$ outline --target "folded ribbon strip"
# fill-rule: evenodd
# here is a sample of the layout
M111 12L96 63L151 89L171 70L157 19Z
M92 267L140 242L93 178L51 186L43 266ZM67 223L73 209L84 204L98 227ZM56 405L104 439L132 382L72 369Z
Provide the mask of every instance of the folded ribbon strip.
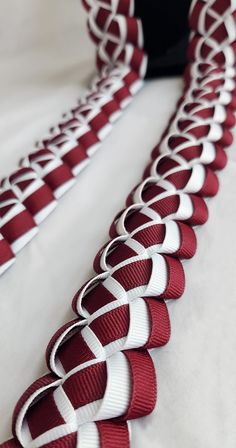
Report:
M97 47L99 75L94 79L91 87L70 112L64 115L58 126L51 128L48 136L37 144L37 149L20 161L20 167L7 178L1 182L0 199L0 231L4 239L0 246L0 275L14 262L14 255L26 245L38 232L38 225L53 211L57 204L57 200L74 185L76 176L89 164L91 157L100 146L102 141L111 130L113 124L141 87L145 73L147 58L142 48L143 42L141 21L133 17L134 7L134 0L125 0L101 2L95 0L85 4L88 11L88 22L91 35L96 42Z
M208 209L204 198L214 196L218 190L218 181L215 171L224 168L226 161L225 148L232 143L231 129L235 122L234 113L236 109L235 32L236 9L235 2L228 0L193 0L190 13L191 32L189 47L189 64L186 69L184 93L178 103L177 109L159 143L152 152L152 160L145 171L143 180L128 196L127 207L117 215L109 230L111 239L101 250L94 260L94 269L97 275L85 284L74 297L73 308L78 317L64 326L54 335L47 349L47 362L51 373L37 380L23 395L16 406L13 421L14 440L4 443L2 447L35 447L126 448L130 446L129 420L149 414L155 406L157 393L156 376L149 349L162 346L168 342L170 335L170 325L166 300L180 298L185 288L184 272L181 259L190 259L196 251L196 239L193 226L205 224L208 217Z

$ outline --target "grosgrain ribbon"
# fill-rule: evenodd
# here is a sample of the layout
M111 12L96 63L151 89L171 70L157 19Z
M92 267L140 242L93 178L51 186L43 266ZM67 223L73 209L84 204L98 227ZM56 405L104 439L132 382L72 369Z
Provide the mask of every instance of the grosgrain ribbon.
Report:
M160 141L152 153L152 160L145 171L143 180L128 196L127 207L116 216L109 231L111 239L96 256L93 267L98 274L85 284L74 297L73 308L78 317L65 325L55 334L48 346L47 361L51 373L38 380L27 390L18 403L13 417L13 431L16 443L24 447L89 447L94 448L129 447L128 420L149 414L155 406L157 393L155 369L148 349L160 347L168 342L170 335L170 325L166 300L179 298L183 294L185 283L184 272L181 260L191 258L196 250L196 239L193 227L204 224L208 217L208 209L204 198L214 196L218 190L218 181L215 170L224 168L226 161L225 149L232 143L231 129L235 123L234 114L236 107L234 32L231 27L235 28L236 6L230 0L194 0L191 7L190 20L192 30L189 47L189 64L186 69L184 93L178 103L178 107ZM2 444L4 448L12 445Z
M143 42L141 22L133 16L133 0L102 2L93 1L86 5L88 12L88 22L91 36L96 36L97 53L102 63L98 63L99 74L95 77L90 88L69 113L63 115L61 122L56 126L50 129L48 136L36 144L37 149L19 162L19 168L1 182L0 197L0 229L1 235L0 254L0 275L14 262L14 255L20 250L37 234L39 225L44 221L57 205L58 199L74 185L76 176L89 164L92 157L111 130L113 125L142 86L146 68L146 56L142 48ZM6 195L11 196L11 202L6 203Z

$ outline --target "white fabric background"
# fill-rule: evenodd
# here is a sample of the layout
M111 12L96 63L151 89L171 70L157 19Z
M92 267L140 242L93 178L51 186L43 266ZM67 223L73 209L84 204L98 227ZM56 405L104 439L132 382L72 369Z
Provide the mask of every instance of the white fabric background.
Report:
M16 263L0 280L0 441L5 440L10 434L10 416L17 399L27 386L45 371L44 352L49 338L60 325L73 316L70 310L71 298L79 286L88 278L93 257L107 236L108 227L115 213L123 206L126 195L139 179L152 147L166 124L180 91L180 80L163 80L148 82L94 158L90 166L79 178L76 186L61 201L57 209L42 226L38 236L18 255ZM196 257L186 265L187 286L183 299L170 305L172 324L172 339L167 346L153 354L159 379L159 406L152 416L132 423L132 446L136 448L234 448L236 444L236 361L235 356L236 288L235 284L236 246L235 226L236 222L236 190L235 175L236 159L234 147L230 150L228 167L220 177L222 186L219 195L210 204L210 221L198 233L199 247ZM85 26L85 14L77 0L1 0L0 5L0 175L6 175L16 166L18 159L32 149L34 141L43 136L49 126L57 122L62 112L68 110L85 87L93 71L93 47L88 39Z

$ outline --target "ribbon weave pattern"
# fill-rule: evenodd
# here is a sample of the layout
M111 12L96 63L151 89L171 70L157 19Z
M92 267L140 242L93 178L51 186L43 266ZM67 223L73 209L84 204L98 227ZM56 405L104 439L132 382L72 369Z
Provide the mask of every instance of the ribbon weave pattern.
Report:
M95 258L94 269L97 274L80 289L73 299L73 308L78 317L61 328L54 336L48 346L46 358L51 373L36 381L25 393L16 406L13 421L14 440L3 444L4 448L13 446L33 447L128 448L130 444L129 420L147 415L155 408L157 397L157 386L155 369L148 349L160 347L168 342L170 335L170 324L166 300L177 299L182 295L185 285L184 271L181 260L192 258L196 250L196 237L193 227L206 223L209 212L204 198L215 196L218 190L218 181L215 171L224 168L226 161L225 149L232 143L231 129L235 123L234 113L236 108L235 69L235 31L236 7L234 2L229 0L193 0L190 13L191 32L189 47L189 64L184 74L185 85L183 94L164 134L152 153L152 159L145 171L143 181L133 189L127 199L127 207L116 216L110 228L110 240L99 252Z
M142 29L140 21L133 16L133 0L100 2L95 0L85 5L88 12L88 21L90 33L98 48L97 53L100 59L105 58L102 63L98 63L99 74L94 80L90 88L71 111L63 116L60 124L50 129L49 135L36 145L37 149L19 162L20 167L7 178L2 180L0 187L0 275L14 262L16 254L37 234L39 225L57 207L58 199L74 185L76 176L89 164L91 157L100 146L102 141L111 130L113 124L141 87L146 68L146 56L142 48Z

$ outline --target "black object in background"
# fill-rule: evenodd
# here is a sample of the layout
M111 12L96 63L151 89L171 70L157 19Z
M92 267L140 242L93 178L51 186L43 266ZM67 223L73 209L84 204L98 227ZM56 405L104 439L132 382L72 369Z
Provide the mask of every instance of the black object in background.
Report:
M181 74L186 63L186 54L189 34L188 17L191 1L192 0L135 0L135 16L140 18L142 22L144 34L144 48L148 55L148 67L146 77L151 77Z

